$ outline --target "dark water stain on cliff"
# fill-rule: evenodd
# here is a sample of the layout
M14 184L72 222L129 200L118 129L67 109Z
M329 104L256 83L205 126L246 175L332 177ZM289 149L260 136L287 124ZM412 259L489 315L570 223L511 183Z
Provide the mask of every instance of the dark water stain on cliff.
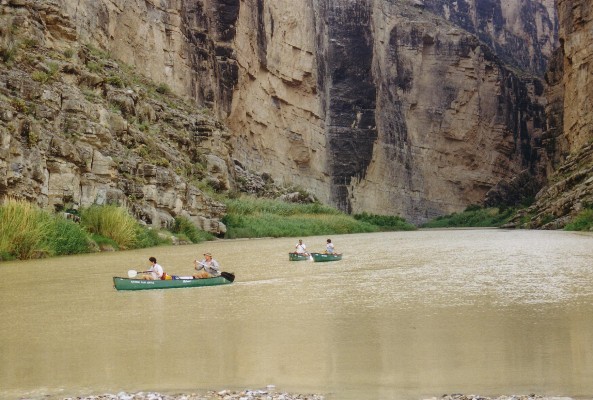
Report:
M327 58L320 65L320 75L328 80L321 82L320 88L327 87L326 107L328 126L327 130L332 203L345 212L352 212L347 188L353 178L363 179L372 157L374 143L377 136L375 116L377 90L374 83L372 72L373 50L373 36L371 30L371 5L362 1L350 3L334 0L322 7L318 18L327 22L327 26L323 32L326 36L319 43L326 47Z
M192 91L196 99L201 103L210 108L217 108L224 112L230 113L233 91L238 81L238 68L235 53L232 47L232 42L236 34L236 25L241 4L240 0L217 0L210 4L203 1L198 1L194 3L183 3L181 16L184 21L182 25L184 35L188 38L190 61L196 74L192 77Z

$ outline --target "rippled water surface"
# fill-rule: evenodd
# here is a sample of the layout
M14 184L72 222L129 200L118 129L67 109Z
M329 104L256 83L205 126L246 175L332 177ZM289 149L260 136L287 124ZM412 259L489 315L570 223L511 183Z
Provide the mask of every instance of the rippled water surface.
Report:
M153 390L164 392L259 388L273 383L279 391L326 393L328 399L418 399L450 393L473 393L490 396L515 393L593 397L593 235L550 231L509 231L493 230L442 230L337 236L332 238L338 250L345 253L342 261L329 263L289 262L287 253L294 247L297 238L221 241L203 244L0 264L0 397L8 398L97 394L107 392ZM237 279L233 285L186 289L118 292L113 289L111 276L125 276L128 269L142 270L148 257L154 255L170 274L190 274L192 260L205 251L211 251L226 270L236 272ZM325 237L303 238L310 250L323 250Z

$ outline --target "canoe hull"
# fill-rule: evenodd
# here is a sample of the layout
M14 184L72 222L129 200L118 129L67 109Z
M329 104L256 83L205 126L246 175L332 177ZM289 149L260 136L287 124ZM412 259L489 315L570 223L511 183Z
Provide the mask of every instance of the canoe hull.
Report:
M185 279L163 280L145 280L117 277L113 277L114 287L118 290L139 290L160 289L183 288L209 286L228 284L232 282L222 277L218 277L202 279Z
M310 253L313 258L315 262L321 262L338 261L342 259L342 254L335 254L315 253Z
M289 253L289 261L303 261L308 260L309 256L304 254L296 253Z

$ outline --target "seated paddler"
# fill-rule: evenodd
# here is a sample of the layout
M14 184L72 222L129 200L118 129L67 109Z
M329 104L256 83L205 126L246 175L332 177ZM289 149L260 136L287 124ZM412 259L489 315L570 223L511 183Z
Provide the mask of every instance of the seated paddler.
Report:
M220 266L218 262L213 258L210 252L204 254L204 258L202 261L194 260L194 269L198 272L192 275L196 279L210 278L220 276Z

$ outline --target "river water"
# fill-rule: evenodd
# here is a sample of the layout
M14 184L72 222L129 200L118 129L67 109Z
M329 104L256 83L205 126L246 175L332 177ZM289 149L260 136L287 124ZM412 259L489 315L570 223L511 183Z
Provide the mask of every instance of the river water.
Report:
M327 263L289 262L287 253L293 249L298 238L219 241L187 246L168 247L0 264L0 398L53 398L124 391L198 392L210 389L259 389L271 384L279 391L325 394L327 399L417 399L454 393L470 393L488 396L529 393L593 398L593 235L564 232L486 229L482 230L441 230L333 236L337 251L344 251L343 261ZM112 276L126 276L129 269L144 270L146 258L154 255L169 274L191 274L191 260L210 250L226 271L236 272L237 279L233 285L186 289L117 292L112 285ZM326 237L303 238L311 251L322 251Z

